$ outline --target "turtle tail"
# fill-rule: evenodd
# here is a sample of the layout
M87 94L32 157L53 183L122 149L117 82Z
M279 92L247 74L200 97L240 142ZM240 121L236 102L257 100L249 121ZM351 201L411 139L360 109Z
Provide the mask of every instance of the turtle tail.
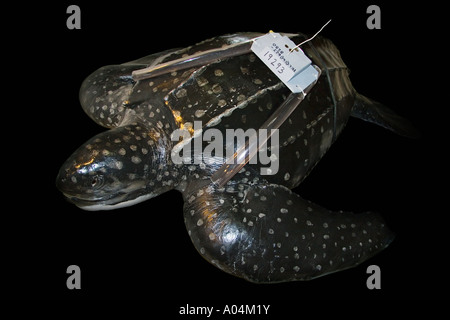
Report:
M184 212L186 227L196 248L205 259L224 271L252 282L263 283L308 280L358 265L389 245L394 237L379 214L373 213L356 214L345 212L332 212L303 199L283 186L270 184L258 185L239 184L235 186L228 184L226 188L216 189L211 185L186 194Z
M382 104L364 96L358 93L356 93L355 102L351 112L352 116L378 125L394 132L402 136L410 138L419 138L421 133L412 125L410 121L398 115L390 109Z

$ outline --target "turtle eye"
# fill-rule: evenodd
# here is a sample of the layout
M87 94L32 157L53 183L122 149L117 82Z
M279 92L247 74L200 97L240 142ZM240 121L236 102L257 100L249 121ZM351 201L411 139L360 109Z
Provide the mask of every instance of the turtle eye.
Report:
M102 180L102 176L98 175L94 175L96 176L93 176L91 180L91 184L92 188L97 188L101 187L103 179Z

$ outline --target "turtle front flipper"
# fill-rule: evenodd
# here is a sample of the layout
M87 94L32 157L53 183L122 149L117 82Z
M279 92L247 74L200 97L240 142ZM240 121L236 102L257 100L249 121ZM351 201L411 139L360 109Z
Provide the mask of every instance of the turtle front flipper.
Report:
M230 183L224 188L216 189L212 184L184 193L185 200L184 215L188 232L196 248L205 259L224 271L252 282L262 283L307 280L352 267L356 266L389 245L393 238L392 232L386 227L382 218L376 213L355 214L346 212L332 212L303 199L283 186L244 180L245 183Z
M398 115L392 110L382 104L364 96L358 93L356 96L354 105L350 114L354 117L376 124L402 136L410 138L420 138L420 132L406 119Z

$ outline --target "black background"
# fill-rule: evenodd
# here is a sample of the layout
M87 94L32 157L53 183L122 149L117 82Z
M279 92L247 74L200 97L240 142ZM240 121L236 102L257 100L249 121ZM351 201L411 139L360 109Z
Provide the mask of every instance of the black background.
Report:
M7 144L2 154L5 188L1 218L2 279L0 289L4 297L73 299L84 298L143 298L173 301L172 313L185 303L201 305L236 302L276 304L279 299L296 309L299 301L321 299L385 299L448 298L448 209L444 207L448 192L445 160L446 143L445 110L449 104L437 95L443 92L438 77L446 71L438 57L440 43L432 39L432 26L428 23L444 8L409 4L395 6L381 1L373 1L381 7L381 30L368 30L366 25L368 1L329 4L317 1L307 4L298 1L246 2L241 1L215 2L109 2L94 5L88 2L77 2L81 9L81 30L68 30L66 9L72 2L62 1L56 4L25 5L8 11L17 16L16 23L24 28L16 34L6 32L4 40L11 57L6 62L11 88L3 124L12 123L4 132L4 140ZM85 212L65 201L54 184L59 167L74 150L92 136L104 130L85 115L78 101L78 90L84 78L103 65L118 64L170 48L187 46L214 36L241 31L315 33L328 19L333 19L322 33L336 44L350 70L353 85L361 93L383 103L410 120L422 134L421 139L411 140L357 119L351 119L343 133L307 179L295 190L303 197L330 209L360 212L371 210L380 211L397 237L391 246L378 255L355 268L310 281L267 285L255 285L224 273L207 262L194 250L183 223L181 194L173 191L133 207L107 212ZM81 290L68 290L66 268L73 263L81 268ZM381 290L368 290L366 269L373 263L381 268Z

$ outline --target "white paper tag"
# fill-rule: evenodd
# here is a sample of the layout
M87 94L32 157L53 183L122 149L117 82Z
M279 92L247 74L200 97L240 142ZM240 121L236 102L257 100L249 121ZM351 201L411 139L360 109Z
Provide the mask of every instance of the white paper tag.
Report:
M317 80L319 73L312 65L311 61L303 52L300 48L296 48L295 43L288 38L277 33L269 33L254 40L251 49L292 92L297 93L301 92L312 83ZM289 50L294 49L293 52Z

